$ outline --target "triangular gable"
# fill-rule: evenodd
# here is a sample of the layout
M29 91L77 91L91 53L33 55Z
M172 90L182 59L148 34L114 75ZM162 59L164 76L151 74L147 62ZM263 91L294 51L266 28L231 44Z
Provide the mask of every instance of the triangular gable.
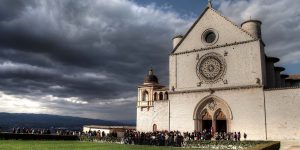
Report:
M175 48L173 49L172 54L191 50L217 46L218 45L224 45L237 42L241 42L253 40L257 40L256 39L246 31L241 28L215 10L209 7L206 7L202 14L201 14L181 40ZM207 45L203 43L201 39L203 32L210 28L215 29L218 33L218 40L215 44L211 45Z

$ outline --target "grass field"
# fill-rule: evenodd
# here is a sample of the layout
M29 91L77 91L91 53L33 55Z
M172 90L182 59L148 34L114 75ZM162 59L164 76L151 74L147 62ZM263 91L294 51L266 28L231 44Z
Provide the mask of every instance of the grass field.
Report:
M193 149L184 148L168 147L149 146L137 145L131 145L115 144L103 143L91 142L69 141L37 141L15 140L0 140L0 150L195 150L195 148ZM280 144L279 142L268 142L250 141L252 145L250 149L254 148L255 150L262 149L267 147L271 147L272 150L275 149L279 150ZM225 144L228 141L223 141L223 144L221 144L218 150L227 150L222 148L232 149L234 147L228 148L230 147L224 147L221 145L225 145L229 146L233 144ZM249 141L238 143L236 144L240 144L245 143L243 144L249 143ZM209 150L208 146L207 149L201 149L197 148L197 150Z
M70 141L32 141L12 140L0 140L0 150L172 150L176 149L177 150L190 150L188 149L177 148L167 147L147 146L135 145L130 145L112 144L94 143L90 142Z

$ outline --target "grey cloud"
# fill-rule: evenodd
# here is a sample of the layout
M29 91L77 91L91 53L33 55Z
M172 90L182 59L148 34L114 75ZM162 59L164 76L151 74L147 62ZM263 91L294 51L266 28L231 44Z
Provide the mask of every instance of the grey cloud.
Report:
M266 51L268 55L276 56L277 57L282 58L281 65L288 66L292 64L300 64L299 59L298 54L297 54L300 50L300 23L299 25L300 17L300 9L299 11L300 4L298 1L290 0L279 1L267 0L245 0L241 1L235 0L225 0L220 2L216 1L218 4L220 10L227 16L228 16L236 22L240 23L251 18L254 19L258 19L262 21L262 29L263 39L266 44ZM289 70L289 72L296 73L300 72L296 70Z
M0 67L0 78L0 90L12 95L33 97L32 100L40 103L53 112L68 111L79 114L78 107L70 103L61 101L55 102L62 107L57 108L38 98L47 95L51 95L62 98L77 97L84 101L88 101L91 105L96 104L95 109L87 107L79 110L92 113L97 112L101 113L110 112L110 117L117 113L121 107L135 108L135 103L131 100L121 106L109 103L111 110L100 107L106 111L99 110L98 102L114 101L118 103L117 99L136 96L136 86L142 82L144 76L150 67L154 68L163 84L167 84L168 64L168 55L171 49L171 39L174 34L185 30L191 21L182 19L175 13L168 10L160 10L152 6L140 6L131 1L119 1L91 0L84 1L74 0L38 0L18 1L0 0ZM125 114L134 115L134 109Z

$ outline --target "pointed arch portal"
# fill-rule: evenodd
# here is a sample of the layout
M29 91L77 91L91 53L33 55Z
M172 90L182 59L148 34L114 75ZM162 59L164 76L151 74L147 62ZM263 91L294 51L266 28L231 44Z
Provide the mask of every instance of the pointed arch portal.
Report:
M230 132L230 124L232 119L233 119L231 110L227 103L223 100L215 96L209 96L204 98L195 106L193 117L195 125L195 130L198 131L209 130L213 129L213 132Z

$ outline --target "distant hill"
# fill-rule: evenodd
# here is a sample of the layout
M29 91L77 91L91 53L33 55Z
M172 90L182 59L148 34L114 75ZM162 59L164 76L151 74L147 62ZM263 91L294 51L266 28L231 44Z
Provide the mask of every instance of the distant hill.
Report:
M66 128L72 130L81 130L83 125L135 125L135 121L130 120L126 121L127 120L117 121L112 121L96 119L92 119L76 117L64 116L53 115L41 114L34 114L12 113L0 113L0 127L2 131L11 131L13 127L14 128L20 127L21 128L25 127L26 128L49 128L47 129L54 128Z

